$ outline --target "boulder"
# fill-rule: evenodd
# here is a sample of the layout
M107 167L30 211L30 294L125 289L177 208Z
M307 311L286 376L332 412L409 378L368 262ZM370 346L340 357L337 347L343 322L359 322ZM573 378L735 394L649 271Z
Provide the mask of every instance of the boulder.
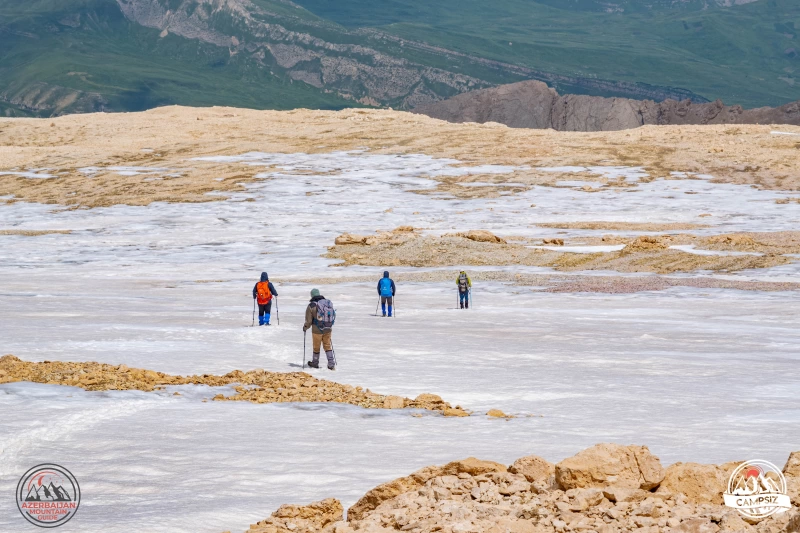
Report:
M384 403L383 405L384 409L402 409L404 406L404 398L399 396L388 396L384 399Z
M800 451L796 451L790 453L789 457L783 469L783 474L788 477L790 476L793 477L800 478Z
M490 232L485 230L471 230L465 234L465 238L478 242L501 243L505 245L506 241Z
M251 526L246 533L314 533L321 532L328 526L328 530L332 530L331 526L335 523L343 520L343 507L337 499L331 498L320 501L304 506L296 505L283 505L268 518Z
M555 465L538 456L532 455L517 459L508 469L509 472L522 475L530 482L550 488L555 487Z
M639 236L623 248L622 253L624 254L640 252L649 252L669 249L670 243L663 237L644 235L646 236Z
M434 394L426 393L422 393L416 397L414 401L420 403L428 404L430 403L434 404L439 403L444 403L443 399L439 396Z
M646 446L625 446L614 444L598 444L562 461L555 466L555 476L557 484L564 490L576 488L601 488L615 486L626 488L639 488L645 490L651 490L659 485L665 473L658 458L651 454Z
M603 494L605 498L612 502L618 503L627 502L638 502L642 501L648 497L652 496L652 493L638 488L628 488L616 486L603 488Z
M490 232L485 230L471 230L465 233L459 233L455 235L477 242L497 243L504 244L506 243L506 241Z
M716 533L721 529L713 522L707 518L691 518L684 521L677 527L672 529L673 532L678 533Z
M449 463L442 467L436 466L426 467L415 472L408 476L402 477L381 485L369 491L350 508L347 513L348 521L352 522L361 520L383 503L405 493L417 490L430 480L439 477L449 475L467 474L473 476L495 472L506 472L506 466L490 461L484 461L471 457L466 459Z
M672 465L666 469L664 477L656 493L676 494L680 493L684 494L689 502L697 504L715 504L720 505L724 504L722 495L727 487L728 479L733 469L741 463L729 463L719 466L694 463L679 463Z
M404 493L417 489L429 480L442 474L441 467L432 466L421 469L408 476L402 477L380 485L370 490L352 506L347 510L347 517L350 522L361 520L371 511L375 509L382 503Z
M495 472L507 472L506 466L492 461L485 461L471 457L463 460L451 462L442 467L442 475L456 475L464 473L473 476Z
M366 243L367 237L346 233L336 237L335 242L336 245L362 245Z

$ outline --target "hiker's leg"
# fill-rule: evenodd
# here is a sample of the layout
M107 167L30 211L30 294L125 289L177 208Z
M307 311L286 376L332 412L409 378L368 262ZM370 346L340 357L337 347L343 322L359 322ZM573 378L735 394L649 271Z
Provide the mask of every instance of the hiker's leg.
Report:
M265 307L264 318L264 323L265 325L269 325L270 321L271 311L271 307L272 301L270 301L263 307Z
M390 317L392 316L393 308L393 297L389 297L387 298L388 308L388 316Z
M261 304L258 304L259 324L260 325L264 325L265 306Z
M313 362L318 363L320 356L320 350L323 338L323 334L319 333L312 332L313 356Z
M332 333L333 332L329 331L321 335L321 340L324 348L326 352L332 350Z
M332 341L332 332L329 331L323 334L322 337L323 346L325 350L329 368L335 366L335 360L333 352Z
M385 316L386 316L386 308L387 298L383 296L381 298L381 303L382 315Z

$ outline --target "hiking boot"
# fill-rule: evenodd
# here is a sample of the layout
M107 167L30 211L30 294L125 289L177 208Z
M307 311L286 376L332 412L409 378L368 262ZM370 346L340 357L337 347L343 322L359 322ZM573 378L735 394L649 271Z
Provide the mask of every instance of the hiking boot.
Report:
M385 312L382 314L382 317L386 317L387 316Z
M307 364L310 368L314 368L318 369L319 368L319 364L318 362L310 361Z
M335 365L331 365L329 364L327 368L332 371L336 370L335 369Z

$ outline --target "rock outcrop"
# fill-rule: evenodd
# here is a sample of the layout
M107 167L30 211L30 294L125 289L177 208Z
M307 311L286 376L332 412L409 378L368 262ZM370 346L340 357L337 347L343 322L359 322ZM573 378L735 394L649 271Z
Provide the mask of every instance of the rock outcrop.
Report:
M438 395L425 393L419 395L414 399L377 394L359 386L355 387L316 378L305 372L270 372L260 369L243 372L238 369L221 376L207 374L188 376L176 376L150 370L130 368L125 365L111 365L92 362L69 362L47 361L39 363L26 362L12 355L0 356L0 384L23 381L80 387L88 391L127 390L154 391L169 385L202 385L215 386L234 385L237 394L229 396L218 394L213 397L213 401L246 401L254 403L319 402L344 403L372 409L390 409L413 408L440 412L443 416L460 417L470 416L467 412L458 406L453 407Z
M628 129L646 125L733 124L785 124L800 125L800 101L775 108L766 107L746 110L737 105L727 106L718 100L710 103L694 103L690 100L677 101L670 99L660 102L622 98L609 98L580 95L560 95L544 83L532 80L464 93L444 101L417 108L412 111L451 122L495 122L518 128L551 129L563 131L608 131Z
M269 518L252 526L248 533L387 533L396 531L458 533L554 533L577 532L616 533L626 531L645 533L797 533L800 529L800 512L796 509L748 524L735 510L718 504L725 486L717 480L734 468L734 462L719 466L679 463L667 469L666 477L658 459L646 447L599 444L555 465L537 456L521 457L508 468L497 463L471 458L441 466L426 467L412 474L381 485L370 491L348 510L347 521L341 519L341 507L336 500L325 500L306 506L282 506ZM795 476L799 452L793 452L785 470L790 485L799 479Z
M727 463L721 466L679 462L667 468L664 478L659 487L657 492L667 494L683 493L692 501L700 503L707 503L721 505L723 501L722 494L727 486L728 479L732 471L740 463Z
M572 489L599 488L614 486L622 488L650 490L658 486L664 477L664 472L658 458L652 455L646 446L624 446L613 444L599 444L583 451L578 454L555 465L555 479L559 486L566 490Z
M250 526L247 533L313 533L324 530L325 527L336 522L340 522L343 518L343 508L339 500L330 498L304 506L294 505L283 505L268 518Z

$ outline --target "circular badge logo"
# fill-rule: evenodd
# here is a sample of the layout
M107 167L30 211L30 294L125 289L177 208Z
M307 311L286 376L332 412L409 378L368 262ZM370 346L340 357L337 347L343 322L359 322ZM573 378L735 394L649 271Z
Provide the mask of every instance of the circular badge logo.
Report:
M791 508L791 503L787 491L786 481L781 471L770 462L761 460L754 460L743 463L733 471L729 479L727 490L723 495L725 505L736 509L745 517L758 520L776 513L781 513Z
M39 527L50 528L61 526L70 520L77 511L80 503L80 488L76 479L67 469L55 464L42 464L32 468L22 476L18 484L16 492L16 499L19 510L27 521Z

